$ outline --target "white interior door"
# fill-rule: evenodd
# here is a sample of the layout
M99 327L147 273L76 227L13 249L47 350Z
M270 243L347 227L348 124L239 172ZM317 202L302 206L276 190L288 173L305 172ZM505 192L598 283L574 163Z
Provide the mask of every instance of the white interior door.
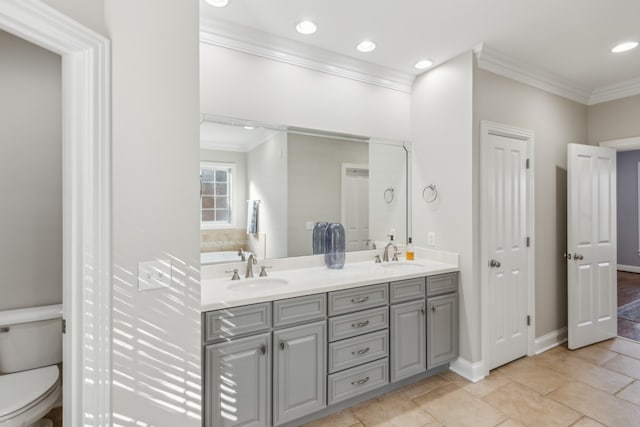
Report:
M568 347L574 349L617 336L617 288L616 209L616 153L614 149L576 144L568 144L568 151L568 307Z
M527 354L528 346L527 313L528 299L527 266L528 253L527 239L529 206L527 166L527 144L525 140L489 133L484 140L483 148L484 152L483 163L485 182L483 193L485 238L485 261L488 267L488 302L486 306L489 311L489 369L495 368Z
M346 165L343 169L342 184L342 221L345 228L346 245L346 251L353 251L369 249L368 245L369 235L369 172L366 167Z

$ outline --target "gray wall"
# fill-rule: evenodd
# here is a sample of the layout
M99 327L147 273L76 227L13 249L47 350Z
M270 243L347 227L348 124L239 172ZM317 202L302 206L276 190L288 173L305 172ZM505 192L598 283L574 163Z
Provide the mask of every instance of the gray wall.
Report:
M291 134L288 137L288 242L288 256L312 255L312 231L306 229L306 222L326 221L331 222L341 222L341 163L368 164L368 143L342 140L305 135Z
M2 204L0 211L0 269L2 276L0 283L0 310L62 303L62 235L61 80L61 57L57 55L0 30L0 118L0 197Z
M617 256L619 265L640 267L640 257L638 254L639 245L638 236L638 164L640 161L640 150L617 153L617 224L618 228L617 233Z
M566 191L567 143L587 143L587 107L569 100L483 70L478 69L475 76L475 125L478 130L481 120L490 120L535 131L534 153L535 165L535 233L533 237L535 249L536 338L567 325L567 274L566 263L562 256L566 246Z
M640 136L640 95L629 97L594 105L588 107L588 139L590 144L596 145L604 141Z

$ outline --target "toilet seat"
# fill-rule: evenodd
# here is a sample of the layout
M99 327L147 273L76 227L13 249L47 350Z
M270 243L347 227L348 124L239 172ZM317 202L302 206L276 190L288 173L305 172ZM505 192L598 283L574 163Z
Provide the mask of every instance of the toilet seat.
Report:
M44 367L0 376L0 426L28 425L45 415L55 402L60 392L59 370L57 365Z

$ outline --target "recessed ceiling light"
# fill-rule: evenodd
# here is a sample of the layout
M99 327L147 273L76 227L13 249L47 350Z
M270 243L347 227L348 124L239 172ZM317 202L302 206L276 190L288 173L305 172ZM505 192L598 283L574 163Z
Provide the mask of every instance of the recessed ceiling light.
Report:
M206 3L212 6L217 7L224 7L228 5L229 4L229 0L205 0Z
M638 42L633 41L629 41L627 42L621 43L612 48L611 51L613 53L620 53L628 51L638 46Z
M296 30L301 34L307 35L312 34L316 32L317 28L316 24L311 21L307 20L303 20L298 23L296 27Z
M254 130L255 128L254 126L246 125L245 124L244 129L249 130Z
M415 63L414 66L417 69L425 69L430 67L433 65L433 61L432 61L428 59L424 59Z
M372 51L376 48L376 44L372 41L368 40L363 40L365 41L360 42L357 46L358 51L365 53L371 52Z

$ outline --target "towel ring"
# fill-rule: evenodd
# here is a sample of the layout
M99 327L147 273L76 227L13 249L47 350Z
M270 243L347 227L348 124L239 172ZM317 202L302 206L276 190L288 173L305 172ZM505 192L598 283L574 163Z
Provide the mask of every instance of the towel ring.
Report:
M436 201L438 197L438 193L436 185L432 184L430 184L423 189L422 197L426 203L432 203ZM432 194L431 197L427 197L425 193L428 191L426 190L430 190Z
M384 191L384 202L388 204L392 202L394 198L394 190L391 186Z

